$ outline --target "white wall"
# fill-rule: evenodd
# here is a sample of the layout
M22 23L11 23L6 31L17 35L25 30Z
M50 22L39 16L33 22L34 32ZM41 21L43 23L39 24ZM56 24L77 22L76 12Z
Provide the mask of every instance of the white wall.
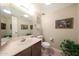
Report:
M17 27L17 21L18 21L17 17L12 16L12 37L17 37L18 27L17 29L18 25Z
M37 13L35 13L37 14L33 16L33 35L37 36L42 34L42 30L41 21L41 15Z
M78 16L77 27L77 33L78 35L77 34L78 38L78 44L79 42L79 3L78 5Z
M46 41L50 42L50 38L53 38L54 40L54 42L52 42L53 47L58 48L60 47L60 43L65 39L70 39L76 42L77 42L77 19L78 21L77 16L77 5L71 5L73 6L69 6L61 9L53 12L54 11L49 11L47 14L42 16L42 23L43 33L46 40ZM74 18L74 22L73 29L56 29L55 26L55 21L58 20L66 18L69 18L72 17Z

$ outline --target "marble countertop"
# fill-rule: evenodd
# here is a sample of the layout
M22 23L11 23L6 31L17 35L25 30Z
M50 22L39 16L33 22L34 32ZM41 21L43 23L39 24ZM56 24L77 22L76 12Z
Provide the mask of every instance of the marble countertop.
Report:
M1 45L2 47L5 43L6 45L6 41L7 42L11 39L8 37L4 38L1 38Z
M13 38L9 41L8 42L7 44L3 46L0 50L0 56L13 56L22 51L25 49L29 48L30 47L36 43L42 40L42 39L34 37L27 36L23 36L21 37L17 37ZM25 39L25 41L23 43L22 40L23 40Z

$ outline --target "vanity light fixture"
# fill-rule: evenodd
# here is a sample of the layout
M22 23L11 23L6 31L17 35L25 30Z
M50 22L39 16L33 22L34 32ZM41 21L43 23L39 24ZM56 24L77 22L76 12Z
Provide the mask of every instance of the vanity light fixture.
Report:
M3 9L4 12L8 14L11 14L11 11L7 10L8 9Z
M24 17L28 17L28 15L24 15Z
M50 5L52 3L48 2L45 2L46 5Z

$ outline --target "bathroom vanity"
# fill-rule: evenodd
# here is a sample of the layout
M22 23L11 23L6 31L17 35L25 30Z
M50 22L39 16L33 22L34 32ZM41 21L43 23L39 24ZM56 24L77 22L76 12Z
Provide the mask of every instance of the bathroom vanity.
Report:
M43 34L42 32L41 21L41 15L36 15L35 17L31 17L29 13L28 14L23 11L19 9L18 10L16 5L15 7L13 3L12 5L10 4L1 4L0 7L1 7L0 10L1 8L0 12L1 10L0 17L0 26L1 24L0 29L0 40L1 38L0 47L1 45L0 52L0 56L29 56L27 55L32 56L34 56L39 55L37 56L41 55L41 38L32 37L29 35L37 36ZM7 15L6 12L3 11L3 9L8 10L11 12L13 12L13 14ZM23 17L20 16L24 15L25 15L25 14L29 16L27 19L25 16Z
M16 56L40 56L41 54L41 41L38 42L30 47L22 51L15 55Z
M40 56L41 54L41 40L43 39L32 37L25 36L21 37L12 38L12 40L11 40L1 48L0 52L0 56Z

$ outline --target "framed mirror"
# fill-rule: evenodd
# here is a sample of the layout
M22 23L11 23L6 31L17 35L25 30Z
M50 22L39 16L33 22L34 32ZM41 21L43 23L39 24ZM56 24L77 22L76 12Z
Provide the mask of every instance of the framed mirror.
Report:
M7 42L11 40L13 39L11 38L18 37L26 36L30 35L28 36L32 35L36 36L35 35L37 36L39 32L39 36L41 32L40 28L41 30L40 25L41 27L40 23L41 25L40 21L41 23L40 18L40 16L37 17L37 20L35 17L36 21L34 19L31 15L28 14L23 11L18 9L17 6L13 6L10 4L5 4L7 3L3 4L0 4L0 18L1 24L0 22L1 28L0 26L1 31L0 29L1 33L1 46L2 46ZM38 28L39 26L39 31L37 28L36 29L34 25L36 24L36 26L39 24ZM4 10L9 11L9 13L2 11ZM28 17L23 16L25 15L28 15ZM37 34L33 34L37 32L38 32Z

